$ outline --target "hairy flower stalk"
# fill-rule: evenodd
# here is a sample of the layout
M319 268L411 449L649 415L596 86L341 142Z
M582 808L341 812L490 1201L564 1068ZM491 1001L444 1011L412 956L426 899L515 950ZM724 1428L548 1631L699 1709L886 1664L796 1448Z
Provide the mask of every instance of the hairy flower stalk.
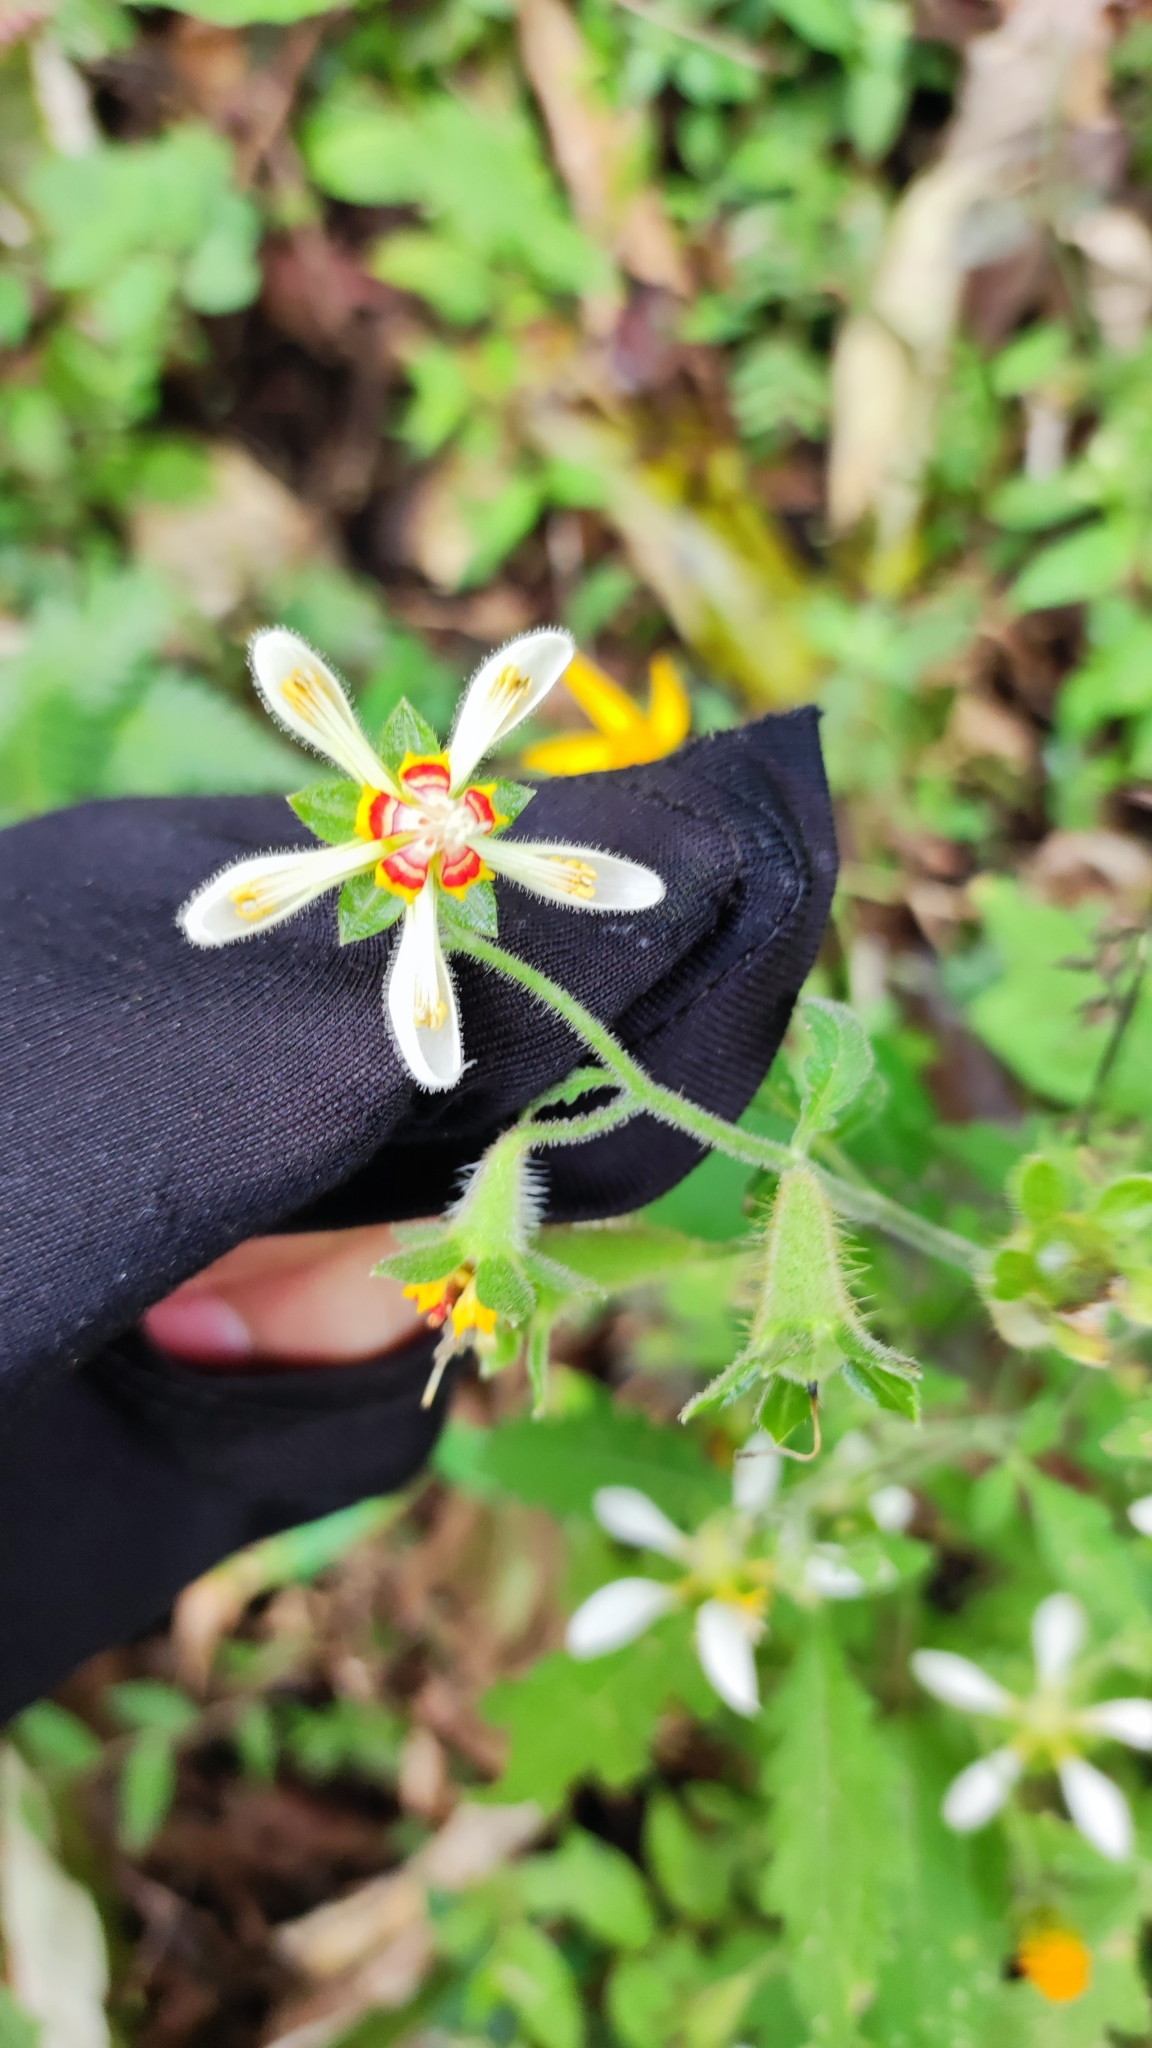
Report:
M292 632L277 628L255 636L250 652L254 681L267 709L294 737L324 755L350 779L347 785L319 785L291 800L299 815L329 846L323 850L259 855L234 864L197 891L180 912L180 924L192 944L224 945L276 927L329 890L341 887L340 926L345 943L402 924L386 983L386 1006L397 1048L414 1079L430 1091L452 1088L463 1073L463 1044L454 983L446 956L459 925L495 933L498 913L490 884L497 875L560 907L615 912L650 909L665 895L661 878L633 861L578 845L503 841L501 835L535 793L515 783L476 782L478 764L524 720L564 673L576 650L569 634L551 628L527 634L487 658L465 692L447 749L406 702L387 721L378 751L370 745L336 676L317 654Z
M1013 1696L978 1665L950 1652L923 1649L912 1656L912 1671L921 1685L936 1698L967 1713L1006 1723L1011 1731L1008 1742L961 1772L946 1792L942 1810L945 1822L958 1833L982 1829L1002 1807L1024 1773L1055 1770L1072 1823L1105 1858L1122 1862L1132 1853L1133 1827L1127 1800L1113 1781L1085 1760L1080 1751L1096 1741L1113 1740L1140 1751L1152 1751L1152 1699L1121 1698L1081 1707L1073 1702L1074 1667L1085 1640L1088 1620L1078 1600L1061 1592L1043 1601L1033 1616L1032 1633L1037 1685L1028 1697Z
M745 1348L734 1362L684 1407L684 1419L708 1406L731 1401L758 1386L757 1420L781 1443L811 1414L815 1425L820 1385L839 1370L864 1397L911 1418L917 1413L916 1365L873 1338L863 1324L847 1280L836 1221L828 1198L809 1165L796 1163L781 1176L765 1238L760 1290Z

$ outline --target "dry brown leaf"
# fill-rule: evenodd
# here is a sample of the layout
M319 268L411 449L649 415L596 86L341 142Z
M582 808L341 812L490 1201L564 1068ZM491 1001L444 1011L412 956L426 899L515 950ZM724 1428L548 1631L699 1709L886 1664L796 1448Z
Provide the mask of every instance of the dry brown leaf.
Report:
M691 276L659 192L643 181L641 117L637 111L612 109L598 92L594 77L595 61L576 19L563 0L519 0L518 16L521 56L546 120L555 157L582 227L636 279L686 298L691 290Z
M970 692L961 692L955 699L944 743L951 758L960 763L971 760L997 760L1005 764L1016 776L1030 776L1038 766L1034 730L1022 717L995 701Z
M164 572L208 619L221 620L285 569L335 557L335 549L319 518L242 448L221 442L210 449L211 483L206 495L179 505L148 503L137 507L132 520L132 547L139 561Z
M1088 259L1088 291L1090 307L1107 345L1122 355L1136 352L1142 343L1152 309L1152 234L1143 220L1128 208L1102 207L1082 217L1066 229L1064 237L1080 248Z
M1113 831L1099 829L1078 831L1060 830L1050 833L1027 864L1024 873L1030 887L1046 901L1071 907L1088 897L1104 897L1113 908L1127 916L1139 917L1152 901L1152 853L1139 839Z

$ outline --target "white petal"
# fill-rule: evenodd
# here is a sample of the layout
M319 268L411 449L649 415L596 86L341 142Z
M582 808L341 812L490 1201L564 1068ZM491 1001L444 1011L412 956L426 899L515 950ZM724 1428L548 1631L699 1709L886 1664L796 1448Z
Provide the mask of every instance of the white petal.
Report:
M355 874L375 865L381 854L380 845L357 839L349 844L250 857L233 864L198 890L179 911L177 922L193 945L218 946L262 933L292 917L312 901Z
M1152 1536L1152 1494L1133 1501L1129 1506L1127 1512L1129 1520L1140 1533Z
M961 1772L948 1788L942 1806L942 1816L946 1824L957 1833L973 1832L984 1826L1003 1806L1023 1767L1022 1760L1014 1749L1003 1748L980 1760Z
M602 1527L618 1541L640 1548L647 1548L674 1559L682 1558L686 1548L686 1538L648 1496L638 1489L625 1486L609 1486L598 1490L593 1497L593 1510Z
M523 635L488 656L471 680L460 705L452 738L448 747L453 791L465 784L478 762L510 731L528 715L559 680L576 652L573 637L562 629L546 628Z
M663 900L666 886L658 875L638 863L577 845L518 842L478 835L474 848L497 874L513 881L535 895L570 908L599 911L634 911L652 907Z
M757 1430L737 1453L733 1464L732 1483L733 1506L740 1512L754 1514L760 1512L772 1502L778 1487L783 1461L772 1438L764 1430Z
M808 1589L825 1599L846 1600L860 1597L867 1592L866 1582L853 1568L836 1555L833 1546L826 1546L813 1551L804 1564L804 1583Z
M675 1595L670 1587L642 1577L634 1577L613 1581L592 1594L572 1616L569 1622L566 1640L569 1653L577 1659L586 1660L608 1653L633 1641L675 1604Z
M738 1614L723 1602L715 1599L705 1602L697 1612L695 1634L697 1654L704 1672L714 1690L737 1713L750 1717L759 1711L760 1703L754 1654L747 1630Z
M908 1527L916 1512L916 1496L906 1487L899 1484L891 1484L881 1488L870 1497L868 1504L871 1515L878 1528L887 1533L900 1533Z
M442 1090L455 1086L464 1068L456 993L439 938L435 886L430 880L406 911L387 984L387 1009L399 1051L413 1077L428 1090Z
M392 788L392 782L358 722L342 686L325 662L298 636L282 627L255 634L248 652L256 687L270 714L294 736L329 759L356 782L378 788Z
M1111 1779L1081 1758L1070 1758L1059 1766L1059 1778L1065 1802L1074 1825L1101 1854L1110 1860L1122 1861L1130 1855L1133 1842L1132 1817L1124 1795Z
M1044 1600L1035 1611L1032 1622L1032 1640L1037 1672L1042 1683L1056 1683L1063 1680L1084 1643L1087 1627L1087 1616L1081 1604L1071 1594L1057 1593Z
M1079 1716L1080 1725L1094 1733L1109 1737L1137 1750L1152 1751L1152 1700L1141 1698L1121 1698L1092 1705Z
M912 1670L919 1683L934 1696L947 1704L968 1712L1004 1718L1011 1714L1014 1704L1012 1696L975 1663L966 1658L949 1652L926 1649L915 1652L910 1660Z

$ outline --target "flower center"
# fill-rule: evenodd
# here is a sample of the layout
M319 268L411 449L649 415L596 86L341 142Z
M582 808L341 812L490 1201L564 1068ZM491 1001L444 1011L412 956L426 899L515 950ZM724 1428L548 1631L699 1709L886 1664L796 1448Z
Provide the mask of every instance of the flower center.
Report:
M384 842L385 852L374 873L377 885L412 902L421 892L431 873L442 888L458 896L491 873L471 843L507 822L496 813L491 800L495 785L472 785L456 796L451 791L447 756L407 757L399 770L399 795L363 786L355 830L365 839Z

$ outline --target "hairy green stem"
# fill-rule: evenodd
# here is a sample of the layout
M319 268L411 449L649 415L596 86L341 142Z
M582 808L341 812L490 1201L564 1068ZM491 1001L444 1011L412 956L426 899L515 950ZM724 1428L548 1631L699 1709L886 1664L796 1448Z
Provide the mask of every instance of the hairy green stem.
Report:
M453 940L454 947L519 984L560 1015L599 1058L607 1071L632 1098L632 1113L641 1110L748 1165L779 1173L797 1162L797 1155L789 1146L744 1130L654 1081L607 1028L572 995L539 970L477 934L461 934ZM979 1245L924 1219L869 1187L855 1185L816 1165L812 1166L837 1213L854 1223L876 1228L935 1259L964 1271L972 1279L981 1271L984 1256ZM576 1118L562 1133L575 1136Z

